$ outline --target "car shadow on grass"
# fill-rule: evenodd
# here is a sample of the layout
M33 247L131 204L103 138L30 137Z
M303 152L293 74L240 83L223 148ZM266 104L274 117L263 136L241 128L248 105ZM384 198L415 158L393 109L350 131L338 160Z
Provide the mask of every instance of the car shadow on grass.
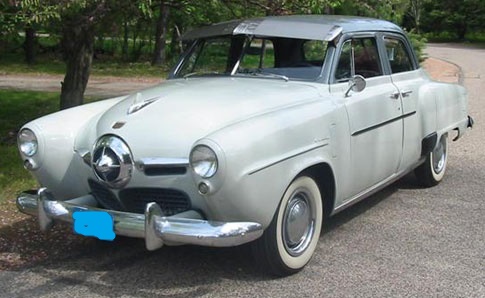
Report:
M74 235L70 226L60 224L47 233L39 233L36 219L28 218L8 227L0 228L0 236L7 239L0 247L0 254L12 253L22 260L19 266L9 266L5 262L2 267L13 274L0 275L0 284L11 284L17 296L28 296L34 294L38 296L47 295L79 285L88 288L91 294L110 297L115 297L117 292L138 297L153 297L154 293L175 297L190 297L210 294L215 291L222 281L226 279L244 282L269 281L276 278L262 273L251 257L250 244L232 248L212 248L192 246L167 247L151 252L146 250L142 240L122 237L118 237L112 242L106 242ZM326 220L322 237L364 213L372 210L401 189L416 188L413 175L404 178L363 201ZM45 282L21 291L15 284L23 284L25 274L40 275ZM31 257L36 254L40 257Z

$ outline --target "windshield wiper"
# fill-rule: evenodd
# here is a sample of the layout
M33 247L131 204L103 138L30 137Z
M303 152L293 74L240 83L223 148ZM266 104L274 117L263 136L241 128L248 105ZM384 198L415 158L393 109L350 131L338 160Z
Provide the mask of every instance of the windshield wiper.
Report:
M206 72L195 72L189 73L183 76L184 79L186 79L193 76L197 76L210 75L218 75L222 74L222 73L215 71L208 71Z
M257 70L241 72L237 72L236 74L244 75L257 76L275 78L277 78L285 80L287 83L289 80L289 78L287 76L264 71L260 69L257 69Z

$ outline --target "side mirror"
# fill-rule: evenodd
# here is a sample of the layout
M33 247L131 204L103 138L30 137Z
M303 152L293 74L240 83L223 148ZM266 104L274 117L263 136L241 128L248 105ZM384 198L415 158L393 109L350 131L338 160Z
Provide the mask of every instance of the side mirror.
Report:
M358 93L364 90L366 86L366 82L364 77L360 75L356 75L349 79L349 88L345 94L345 97L349 97L350 95L349 96L350 91L352 91Z

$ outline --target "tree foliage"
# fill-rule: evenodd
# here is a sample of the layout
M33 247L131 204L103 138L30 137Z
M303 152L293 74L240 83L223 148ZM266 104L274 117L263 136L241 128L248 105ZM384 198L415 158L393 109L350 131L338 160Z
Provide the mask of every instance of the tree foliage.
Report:
M68 69L62 85L61 104L63 108L73 106L81 103L94 56L110 56L126 61L134 61L143 59L157 65L163 64L179 54L182 48L181 35L192 28L233 19L271 15L306 14L340 14L366 16L389 20L404 26L413 32L446 31L455 33L457 37L462 38L471 30L484 31L485 21L485 0L383 0L199 0L5 0L0 2L0 50L5 49L10 39L16 39L20 36L19 32L24 32L24 47L27 58L34 55L36 29L61 38L59 46ZM415 39L421 40L418 35L413 35ZM107 48L106 44L110 44L112 48Z
M447 31L455 34L461 40L465 39L466 34L471 30L483 31L485 28L485 0L463 0L459 1L451 0L433 1L429 0L427 1L423 1L422 8L423 8L422 25L423 29L428 32L438 32Z

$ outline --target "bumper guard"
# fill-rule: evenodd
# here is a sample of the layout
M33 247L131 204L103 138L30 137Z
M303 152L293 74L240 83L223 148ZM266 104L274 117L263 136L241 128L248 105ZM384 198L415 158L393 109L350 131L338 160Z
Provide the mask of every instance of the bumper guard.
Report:
M90 195L66 201L57 201L47 189L43 188L34 193L25 192L20 194L17 199L17 207L23 213L38 217L41 231L46 231L57 221L73 223L73 213L77 211L105 211L113 218L114 231L116 235L138 238L144 238L147 250L156 250L166 244L189 244L216 247L227 247L240 245L254 240L260 237L263 232L261 224L252 222L220 222L189 218L184 218L182 214L168 217L164 216L162 211L156 203L150 203L146 205L145 214L130 213L97 208L97 201ZM186 216L201 216L195 211L187 211Z

